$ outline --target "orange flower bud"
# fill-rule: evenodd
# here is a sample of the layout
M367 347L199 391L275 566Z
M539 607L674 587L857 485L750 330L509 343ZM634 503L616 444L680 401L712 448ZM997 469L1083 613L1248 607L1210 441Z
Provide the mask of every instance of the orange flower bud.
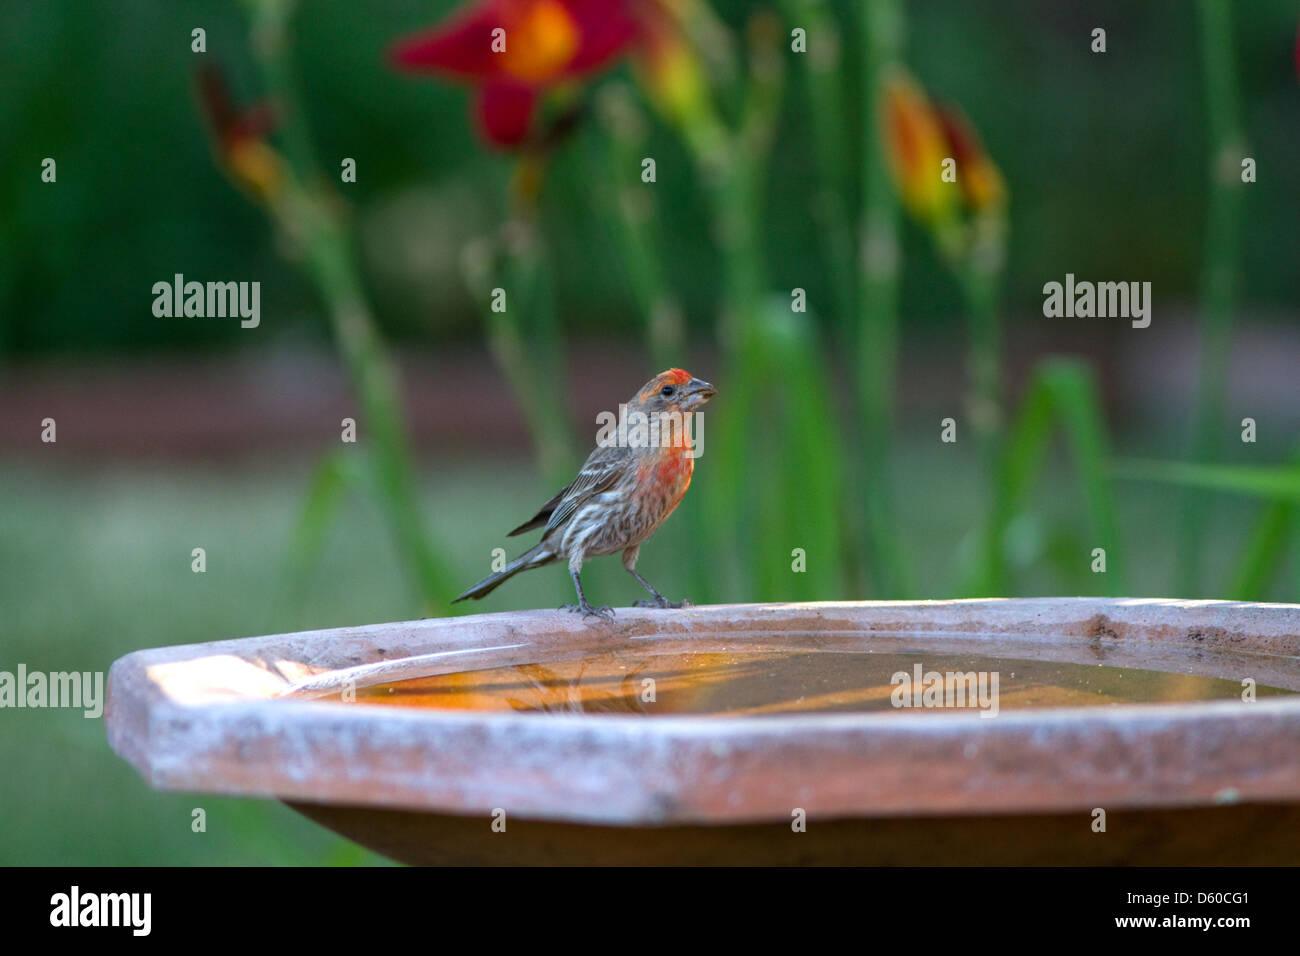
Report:
M661 0L644 4L641 8L641 26L636 63L640 84L656 110L671 122L681 124L690 123L708 104L707 85L699 60L688 39L682 20L687 4Z
M954 106L940 106L937 112L952 155L957 161L957 179L965 202L969 210L976 214L1002 209L1006 201L1006 191L1001 174L985 151L978 135L964 114Z
M269 107L262 105L238 114L231 102L224 76L218 67L206 67L198 75L198 96L200 108L210 129L217 161L236 183L264 201L269 200L282 188L285 178L285 165L278 152L265 141L264 136L274 123Z
M950 184L942 181L943 161L950 156L942 124L922 90L906 74L899 72L884 84L879 115L883 126L881 133L895 183L904 206L912 216L929 226L937 225L951 216L956 195Z
M231 140L225 151L225 165L235 179L263 200L268 199L279 192L285 177L284 163L279 153L262 140L251 138Z

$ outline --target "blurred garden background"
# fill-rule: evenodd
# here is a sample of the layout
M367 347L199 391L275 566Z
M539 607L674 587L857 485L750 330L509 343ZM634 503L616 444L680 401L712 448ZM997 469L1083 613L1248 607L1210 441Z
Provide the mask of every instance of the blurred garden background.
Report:
M434 0L9 1L0 18L0 670L100 670L136 648L436 615L551 606L573 599L563 567L526 574L472 607L446 602L486 573L495 547L573 474L594 439L595 421L663 367L681 366L715 384L692 494L643 553L640 568L665 594L706 602L1104 594L1300 601L1300 431L1300 57L1295 0L913 0L740 2L515 0L470 4L520 24L505 87L499 65L472 65L477 34L427 34L460 5ZM0 864L369 863L380 860L272 803L153 793L106 745L102 723L72 711L0 711ZM1043 284L1077 280L1152 283L1150 327L1119 318L1044 318ZM155 315L153 285L180 273L189 281L260 281L261 321ZM595 561L583 578L594 604L628 605L642 595L616 561ZM522 85L537 101L530 111L492 105ZM191 809L208 810L207 833L191 833ZM593 57L591 69L565 68L573 49ZM952 156L957 181L941 180L940 160ZM359 441L339 440L350 416Z

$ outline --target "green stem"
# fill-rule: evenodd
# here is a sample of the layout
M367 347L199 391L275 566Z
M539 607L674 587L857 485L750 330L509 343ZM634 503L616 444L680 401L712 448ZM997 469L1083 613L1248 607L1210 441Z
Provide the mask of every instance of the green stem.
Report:
M998 308L1000 265L994 266L995 260L976 250L958 268L968 319L968 372L970 383L967 412L980 453L988 486L987 496L996 502L1000 496L1000 483L1002 415L999 391L1000 361L1000 328ZM1010 517L999 504L995 504L989 517L991 528L982 534L980 560L985 570L982 596L1002 595L1006 590L1007 584L1002 547L1002 532Z
M548 483L567 483L577 463L568 408L560 329L554 303L554 294L540 231L535 184L541 181L546 156L542 152L522 154L515 170L516 185L508 217L496 234L466 247L461 263L466 281L481 310L487 331L489 347L525 416L540 470Z
M645 143L645 121L627 91L621 87L612 87L603 94L601 102L605 131L605 157L607 164L608 204L614 211L615 229L632 289L643 318L653 368L656 372L681 364L684 348L684 326L681 305L667 281L664 267L658 250L657 219L652 185L641 182L638 173Z
M853 321L856 316L853 231L849 214L850 202L848 179L849 152L845 132L841 39L838 22L824 0L781 0L790 25L805 29L808 41L804 72L819 178L817 189L813 197L813 213L819 223L818 234L827 262L836 318L844 344L851 347L857 339Z
M1200 0L1199 5L1209 147L1210 181L1204 252L1202 300L1200 323L1200 374L1195 416L1193 445L1195 461L1211 461L1217 458L1225 395L1241 225L1241 200L1240 162L1245 150L1240 122L1239 93L1235 70L1231 4L1225 0ZM1191 598L1200 592L1201 548L1208 511L1205 494L1192 491L1184 496L1177 553L1177 593Z
M865 525L876 596L889 598L903 596L908 589L901 545L894 522L893 483L890 470L898 344L897 312L900 252L898 235L899 209L880 136L883 82L898 64L902 45L903 15L896 0L875 0L862 6L863 151L861 165L862 210L858 294L857 390L863 448L860 521Z
M957 267L968 318L968 372L970 383L968 414L974 431L982 445L986 459L995 460L1003 423L1002 403L1000 394L1001 340L999 301L1004 249L1004 226L1000 218L984 217L972 223L972 243L963 260Z
M422 526L396 373L382 344L366 300L349 229L338 210L338 200L316 175L310 139L296 92L286 30L293 5L285 0L263 0L253 5L253 45L267 88L282 114L284 151L292 173L283 192L272 199L270 210L280 229L296 244L304 259L304 266L326 304L368 434L379 497L392 532L428 610L443 613L447 606L444 596L452 577L445 563L430 548Z
M492 350L503 366L532 428L540 469L549 482L566 484L578 464L568 410L566 382L554 294L536 219L522 215L506 225L503 231L499 278L508 295L508 306L502 313L489 310Z
M760 211L763 205L762 186L783 87L782 63L774 44L754 44L741 118L735 130L728 129L709 107L695 110L680 131L697 167L710 208L723 265L723 302L719 336L725 389L710 423L708 465L712 471L700 509L706 552L713 560L697 578L704 601L739 593L752 600L756 544L752 518L759 506L760 492L751 478L754 468L765 465L753 459L755 407L762 364L759 323L765 287Z
M819 178L812 199L812 212L828 273L834 322L842 354L852 355L858 343L857 279L854 266L854 236L851 215L852 201L848 170L853 157L845 133L845 99L841 32L836 17L824 0L780 0L789 26L804 28L808 44L805 56L801 57ZM867 539L866 497L840 497L841 520L848 531L841 537L846 593L853 593L864 576L869 550L862 545ZM863 461L857 409L845 409L848 419L842 423L840 444L853 464Z

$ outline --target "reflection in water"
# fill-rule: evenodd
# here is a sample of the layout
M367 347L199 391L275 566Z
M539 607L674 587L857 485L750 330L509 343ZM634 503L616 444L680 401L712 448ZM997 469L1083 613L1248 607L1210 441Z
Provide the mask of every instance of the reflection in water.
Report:
M722 653L669 653L657 655L620 650L582 658L460 672L400 680L358 689L356 699L362 703L459 710L660 715L685 714L752 715L821 712L896 712L901 714L952 713L953 687L966 675L997 672L997 710L1241 698L1239 681L1140 669L966 655L907 653L737 651ZM924 707L896 710L897 673L913 676L918 662L926 675L940 675ZM1258 696L1290 693L1261 685ZM950 706L928 706L946 700Z

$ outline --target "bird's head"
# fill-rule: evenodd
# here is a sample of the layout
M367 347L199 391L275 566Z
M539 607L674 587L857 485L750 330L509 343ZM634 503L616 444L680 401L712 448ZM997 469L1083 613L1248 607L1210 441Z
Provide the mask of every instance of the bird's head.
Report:
M644 385L628 404L649 415L659 412L671 412L688 413L696 410L706 403L716 394L716 390L710 383L694 377L683 369L670 369L657 375Z

